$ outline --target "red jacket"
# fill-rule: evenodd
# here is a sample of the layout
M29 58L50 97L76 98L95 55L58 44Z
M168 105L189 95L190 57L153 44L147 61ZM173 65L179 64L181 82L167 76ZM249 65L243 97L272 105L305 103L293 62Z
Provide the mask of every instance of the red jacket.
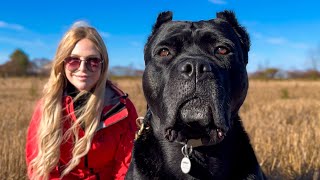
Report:
M81 158L80 162L70 173L63 177L64 180L79 179L93 180L96 179L106 180L111 179L124 179L126 173L131 159L131 152L133 145L134 136L137 128L135 122L137 115L135 108L131 101L127 98L125 94L113 85L109 84L106 90L106 95L105 106L102 113L102 120L96 133L93 138L91 148L85 157ZM37 132L38 127L41 116L41 101L37 104L28 129L26 148L26 161L28 166L30 162L37 154L37 144L35 136ZM72 142L69 140L62 142L60 150L60 158L59 163L50 174L50 179L60 179L61 167L68 163L71 158ZM76 117L74 113L74 107L72 97L68 96L64 96L62 101L63 105L63 115L72 114L68 118L63 125L64 133L70 126L70 122L76 120ZM84 131L80 128L79 133L79 137L84 136Z

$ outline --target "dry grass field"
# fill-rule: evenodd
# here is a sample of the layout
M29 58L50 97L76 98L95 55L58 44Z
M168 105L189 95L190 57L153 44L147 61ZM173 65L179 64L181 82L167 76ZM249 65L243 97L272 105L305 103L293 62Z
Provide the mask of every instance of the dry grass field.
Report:
M250 83L250 87L247 98L240 112L245 127L248 133L261 165L264 171L269 179L320 179L320 82L312 81L252 81ZM22 79L14 78L0 79L0 131L2 134L0 137L0 179L26 179L26 170L24 152L26 132L35 102L40 97L43 86L47 79L33 78L26 78ZM144 116L146 105L142 92L140 79L118 79L114 81L125 91L128 92L137 109L140 116Z

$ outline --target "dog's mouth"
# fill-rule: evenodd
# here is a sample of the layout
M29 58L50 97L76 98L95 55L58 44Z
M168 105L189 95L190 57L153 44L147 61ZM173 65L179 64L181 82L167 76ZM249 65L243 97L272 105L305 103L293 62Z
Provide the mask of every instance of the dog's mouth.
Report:
M221 142L224 138L226 133L224 128L220 127L215 123L215 119L213 109L208 102L204 101L199 98L194 98L187 101L180 106L177 115L177 120L174 126L166 129L166 138L170 141L175 141L185 143L190 143L194 146L207 146L214 145Z

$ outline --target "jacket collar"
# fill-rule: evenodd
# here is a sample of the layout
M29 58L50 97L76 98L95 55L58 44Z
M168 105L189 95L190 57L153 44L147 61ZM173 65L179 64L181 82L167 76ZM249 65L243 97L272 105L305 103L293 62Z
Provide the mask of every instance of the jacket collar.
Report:
M128 95L124 93L110 81L108 81L107 84L106 92L105 97L105 101L104 108L101 115L101 120L99 125L98 130L108 127L128 117L128 110L126 107L126 100L128 96Z
M101 118L97 131L110 126L128 117L128 111L126 107L126 99L128 95L124 93L117 87L112 83L109 80L106 85L105 97L104 106L103 110L101 114ZM63 107L65 108L67 114L69 114L73 122L77 121L76 120L73 98L69 95L65 94L63 98L63 103L64 103Z

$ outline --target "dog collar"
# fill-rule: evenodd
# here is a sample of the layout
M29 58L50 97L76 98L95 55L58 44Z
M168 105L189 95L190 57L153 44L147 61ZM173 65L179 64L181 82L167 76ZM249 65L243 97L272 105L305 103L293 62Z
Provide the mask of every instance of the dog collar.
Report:
M201 138L197 139L189 139L186 144L189 146L194 147L198 147L203 145L202 140L201 142Z
M136 140L141 136L144 131L149 129L150 128L147 124L146 126L144 122L144 117L138 117L136 120L136 125L137 125L139 129L136 133L135 136L135 140Z

